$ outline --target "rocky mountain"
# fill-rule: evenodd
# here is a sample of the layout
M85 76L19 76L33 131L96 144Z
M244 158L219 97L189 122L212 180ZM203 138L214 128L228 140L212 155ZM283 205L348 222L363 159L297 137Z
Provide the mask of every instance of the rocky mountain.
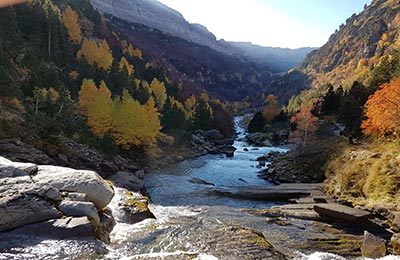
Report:
M155 0L137 0L133 1L121 0L91 0L91 2L95 8L103 13L107 13L124 20L134 23L142 24L150 28L154 28L159 30L195 43L209 47L221 51L225 50L218 44L215 36L207 30L204 26L197 24L192 24L186 21L182 15L178 12Z
M296 68L312 80L312 86L317 87L329 82L346 86L351 84L355 80L364 82L367 86L371 76L370 73L379 63L382 57L398 49L400 40L400 2L391 0L375 0L359 14L354 14L346 20L334 34L332 34L327 43L319 49L310 53Z
M194 24L190 23L178 12L155 0L137 0L133 1L123 0L90 0L94 7L102 13L106 13L132 23L136 23L144 25L150 28L154 28L163 32L186 40L190 42L205 46L222 53L241 58L270 68L272 72L285 72L303 60L306 54L315 48L302 48L294 50L285 48L277 48L257 46L250 43L230 42L216 39L215 35L209 32L207 28L199 24Z

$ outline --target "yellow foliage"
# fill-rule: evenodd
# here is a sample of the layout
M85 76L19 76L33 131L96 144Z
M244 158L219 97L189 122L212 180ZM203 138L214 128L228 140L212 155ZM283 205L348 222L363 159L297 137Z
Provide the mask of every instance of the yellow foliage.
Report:
M89 108L92 104L96 98L98 92L97 89L96 85L92 79L84 79L82 83L81 88L79 92L79 106L81 110L83 115L87 115Z
M154 78L151 83L150 86L150 92L154 95L157 106L157 108L161 111L163 108L165 104L167 97L166 89L165 86L164 82L160 82L157 78Z
M77 56L78 59L82 59L84 57L87 62L91 65L104 70L108 70L112 67L113 57L111 51L107 42L104 40L97 44L94 40L84 39L80 51L78 51Z
M152 106L152 102L150 99L150 104L142 105L130 96L127 90L124 90L120 100L115 102L113 114L112 118L113 122L112 121L113 128L111 133L116 143L124 149L129 149L132 147L153 147L156 142L156 137L159 135L161 128L159 120L159 114L154 106Z
M70 41L77 44L81 43L82 39L81 27L80 27L78 18L78 14L68 5L64 12L63 13L62 18L63 22L67 29L69 35Z
M134 49L132 45L130 44L127 46L125 45L127 44L125 40L125 44L124 42L123 46L126 46L126 47L123 47L123 53L126 54L130 55L132 57L139 57L137 58L142 59L142 53L138 48ZM146 67L147 69L147 65L146 63ZM120 43L122 44L122 42Z
M95 135L101 138L112 129L112 123L113 103L111 97L111 93L103 81L102 81L95 97L93 101L90 105L88 109L88 124Z
M121 57L121 59L119 63L119 71L121 71L121 73L124 69L125 68L127 72L128 76L132 75L132 74L134 71L134 66L130 64L129 63L126 59L125 57Z
M47 92L47 96L54 105L59 97L59 94L55 89L50 87Z
M12 108L13 108L19 111L23 112L25 109L21 101L18 99L14 97L10 98L7 98L4 100L6 104Z

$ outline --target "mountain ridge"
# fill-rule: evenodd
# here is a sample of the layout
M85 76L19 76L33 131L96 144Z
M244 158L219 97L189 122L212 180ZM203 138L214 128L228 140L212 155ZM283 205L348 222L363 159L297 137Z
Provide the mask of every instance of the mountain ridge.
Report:
M223 53L252 62L269 67L274 72L285 72L304 59L306 53L316 48L307 47L297 49L293 49L274 47L267 47L254 45L246 46L241 46L237 43L223 40L217 40L215 35L202 25L186 21L182 14L171 8L155 0L139 0L135 1L117 0L106 1L102 0L90 0L95 9L102 13L106 13L129 22L142 24L150 28L154 28L166 33L176 36L200 45L206 46ZM258 49L258 57L252 53L255 51L250 48Z

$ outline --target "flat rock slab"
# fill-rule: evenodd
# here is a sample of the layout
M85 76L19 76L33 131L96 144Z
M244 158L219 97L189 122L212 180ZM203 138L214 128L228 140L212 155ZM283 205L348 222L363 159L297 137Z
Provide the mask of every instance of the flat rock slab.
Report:
M313 209L319 214L327 217L344 221L357 222L362 222L368 219L371 215L371 213L367 211L359 209L357 209L342 205L333 203L329 203L327 204L319 204L315 205Z
M257 186L235 187L220 187L212 191L219 195L239 198L250 199L269 199L284 200L314 195L322 195L322 184L288 184L280 185L273 187Z

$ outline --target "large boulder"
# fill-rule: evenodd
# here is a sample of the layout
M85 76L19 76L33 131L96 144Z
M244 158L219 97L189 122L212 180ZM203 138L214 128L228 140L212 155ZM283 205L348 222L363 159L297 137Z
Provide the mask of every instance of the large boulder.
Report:
M32 177L33 181L39 185L45 185L54 187L61 191L85 193L90 201L91 201L96 205L97 209L102 209L110 202L114 194L112 187L94 171L82 170L77 170L69 168L59 167L58 166L40 165L38 168L38 173Z
M104 242L109 243L109 234L115 224L111 212L104 208L111 200L114 194L113 188L94 171L83 171L54 166L45 166L28 163L16 163L0 156L0 232L27 226L22 232L37 232L46 236L51 236L53 232L61 234L66 231L65 237L75 236L72 234L77 231L77 236L94 236ZM62 216L72 217L68 221L60 220Z

